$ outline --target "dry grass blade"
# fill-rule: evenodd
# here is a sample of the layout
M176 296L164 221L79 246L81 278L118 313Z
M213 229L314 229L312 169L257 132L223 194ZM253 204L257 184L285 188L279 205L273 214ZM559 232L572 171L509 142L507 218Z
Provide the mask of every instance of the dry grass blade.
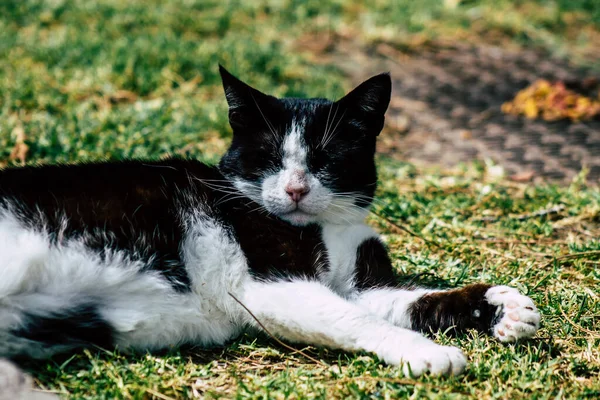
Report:
M581 331L587 333L591 336L588 338L599 339L600 339L600 334L591 330L587 329L573 321L564 311L560 305L561 304L557 304L558 308L562 315L572 326Z
M315 363L320 365L327 366L326 364L310 356L302 351L291 346L285 343L279 339L267 329L264 325L240 300L235 297L232 293L228 292L229 296L230 296L248 312L249 314L266 333L280 345L295 353L301 354L301 355Z
M436 243L425 238L409 229L398 224L390 220L390 219L383 215L378 214L371 210L370 213L376 216L385 222L390 226L398 230L405 232L414 237L418 238L427 244L439 248L443 247L437 243Z
M156 391L148 388L146 388L145 391L149 394L157 398L165 400L175 400L175 398L168 396L167 396Z
M559 205L557 206L551 207L547 209L541 210L533 213L516 216L514 218L518 220L523 221L531 218L542 217L554 214L557 214L566 208L564 205Z
M547 263L543 266L544 268L549 266L558 261L560 261L570 259L576 259L591 256L600 256L600 250L595 250L591 251L588 251L565 255L553 258L553 260Z
M510 218L520 221L524 221L529 219L543 217L560 213L562 211L566 208L564 205L558 205L531 213L524 214L511 216ZM478 222L491 223L496 222L500 220L500 216L487 216L475 220Z

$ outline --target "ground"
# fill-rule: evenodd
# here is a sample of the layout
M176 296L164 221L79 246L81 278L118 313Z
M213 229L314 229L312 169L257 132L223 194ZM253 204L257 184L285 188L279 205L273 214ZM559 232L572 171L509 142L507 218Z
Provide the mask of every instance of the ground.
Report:
M98 349L41 363L25 363L39 390L54 392L68 398L111 398L159 399L204 397L243 398L469 398L596 398L600 396L600 192L598 188L599 121L545 123L501 114L500 105L533 80L541 77L579 82L599 74L600 6L595 0L517 1L499 0L375 0L370 2L333 0L231 1L8 0L0 2L0 158L5 165L184 155L215 162L227 145L230 133L225 104L218 76L218 62L262 90L281 96L339 97L361 78L390 69L395 87L387 125L380 138L380 188L369 222L384 235L398 270L414 282L448 288L479 281L516 286L534 299L543 316L543 327L532 341L507 346L473 332L455 339L436 332L437 340L462 347L470 362L465 375L455 378L407 377L368 354L353 354L299 346L295 353L267 337L243 337L223 349L188 348L161 354L130 355Z

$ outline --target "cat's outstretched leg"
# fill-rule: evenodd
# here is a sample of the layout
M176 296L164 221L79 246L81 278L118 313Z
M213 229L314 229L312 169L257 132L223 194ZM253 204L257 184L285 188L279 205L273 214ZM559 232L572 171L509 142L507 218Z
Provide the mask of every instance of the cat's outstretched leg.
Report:
M395 279L393 268L385 247L381 241L371 237L360 245L356 259L355 278L357 293L353 300L356 304L397 326L424 332L441 331L458 332L473 329L490 334L504 342L509 342L533 336L539 327L540 315L531 299L519 293L516 289L505 286L494 286L486 284L475 284L452 290L404 289L394 288Z
M398 326L425 332L443 330L441 331L459 332L471 329L490 334L504 342L510 342L533 336L539 327L540 315L532 300L515 289L507 286L493 286L485 284L473 284L458 289L443 291L423 290L425 289L407 290L387 288L365 290L358 295L355 302L372 313Z
M460 374L466 366L466 359L462 352L455 347L441 346L411 330L398 327L370 313L362 307L355 305L339 296L319 282L301 280L297 281L263 282L249 281L245 286L240 300L271 333L291 341L311 344L352 351L368 351L376 354L387 363L395 365L402 365L405 373L418 376L428 371L437 375ZM258 328L259 326L251 316L245 313L244 318L250 324Z

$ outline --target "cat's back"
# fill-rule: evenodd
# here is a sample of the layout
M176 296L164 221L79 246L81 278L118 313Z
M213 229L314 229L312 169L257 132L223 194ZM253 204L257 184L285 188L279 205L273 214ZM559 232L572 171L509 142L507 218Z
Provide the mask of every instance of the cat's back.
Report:
M158 190L178 187L183 188L189 184L193 178L206 179L222 179L217 169L195 160L173 158L156 161L128 160L70 164L42 165L8 168L0 170L0 196L5 197L11 196L21 199L26 199L30 197L41 199L50 193L55 197L63 198L84 197L104 198L110 196L121 196L137 192L149 195L152 188Z
M82 226L93 227L101 224L105 226L116 224L127 218L158 218L172 207L173 200L183 191L190 190L201 191L200 195L210 195L210 190L202 191L202 187L193 183L200 179L221 179L218 169L193 160L175 159L168 159L158 161L123 161L37 166L29 166L18 168L8 168L0 171L0 197L3 206L15 208L27 218L33 218L35 213L45 216L46 222L53 223L53 219L66 218Z

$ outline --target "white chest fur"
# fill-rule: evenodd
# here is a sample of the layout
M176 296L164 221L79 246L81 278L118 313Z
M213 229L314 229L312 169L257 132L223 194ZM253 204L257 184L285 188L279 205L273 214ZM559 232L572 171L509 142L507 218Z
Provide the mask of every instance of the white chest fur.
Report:
M328 252L330 266L327 272L323 274L322 281L334 291L340 295L347 296L353 292L354 285L357 250L361 243L367 239L377 237L377 233L371 228L365 224L347 225L328 224L323 226L322 233L322 237Z

